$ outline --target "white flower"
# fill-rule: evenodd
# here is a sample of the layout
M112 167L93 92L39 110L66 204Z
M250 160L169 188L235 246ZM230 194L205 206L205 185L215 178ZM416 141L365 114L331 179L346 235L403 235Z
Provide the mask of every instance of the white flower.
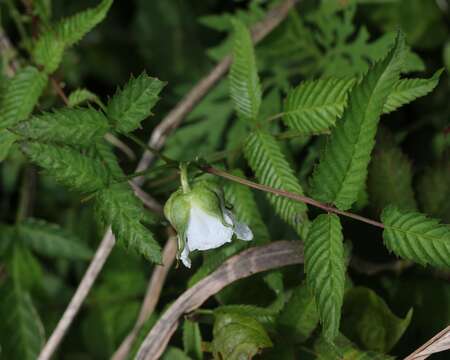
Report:
M165 206L165 215L177 231L178 235L178 257L186 267L190 268L191 264L189 256L190 252L197 250L207 250L216 248L230 242L234 233L241 240L249 241L253 239L253 234L250 228L245 224L237 221L231 211L225 208L220 188L210 182L205 181L201 181L194 184L193 188L186 191L179 190L171 195Z
M228 209L223 209L223 221L220 217L213 216L204 211L199 207L194 204L191 207L188 225L186 235L186 240L184 248L181 254L180 259L186 267L190 268L191 264L189 257L189 252L196 250L207 250L217 248L231 241L233 233L236 234L237 238L245 241L249 241L253 239L253 234L249 227L244 223L236 222L232 213Z

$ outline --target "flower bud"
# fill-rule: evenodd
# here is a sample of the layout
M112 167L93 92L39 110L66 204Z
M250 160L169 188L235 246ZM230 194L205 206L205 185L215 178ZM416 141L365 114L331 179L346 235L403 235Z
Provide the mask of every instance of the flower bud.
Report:
M247 241L252 240L253 234L249 227L243 223L237 222L232 212L225 208L222 191L221 188L211 181L202 180L194 183L192 187L187 190L179 189L170 196L164 207L164 212L166 217L178 233L178 251L177 258L181 260L186 267L190 267L191 263L189 257L190 252L196 250L207 250L219 247L226 243L230 242L234 233L238 238Z

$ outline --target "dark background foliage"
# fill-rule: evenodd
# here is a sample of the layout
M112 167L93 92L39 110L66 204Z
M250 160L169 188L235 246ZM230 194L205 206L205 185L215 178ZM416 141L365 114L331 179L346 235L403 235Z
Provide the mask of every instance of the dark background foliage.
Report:
M358 210L367 217L378 218L381 209L394 199L403 206L418 209L447 223L450 219L449 95L450 46L448 2L438 0L356 1L355 13L348 12L327 18L325 6L318 13L316 1L303 0L297 9L303 28L291 17L257 47L256 54L264 89L263 113L269 115L279 112L287 90L302 80L321 76L354 75L366 69L367 59L376 60L385 46L375 41L390 31L402 28L412 49L422 60L411 60L414 77L429 77L440 68L446 68L436 89L429 95L383 118L369 172L367 198L358 202ZM222 13L237 14L249 25L262 18L268 1L250 1L190 0L116 0L106 19L65 55L56 77L63 82L67 93L79 87L87 88L105 100L113 95L117 86L125 84L131 74L139 75L144 69L151 75L168 82L151 120L147 120L137 136L146 140L154 126L215 63L228 50L224 44L230 26ZM141 258L117 247L113 251L99 279L55 358L66 359L106 359L112 354L134 323L153 267ZM410 352L450 323L450 273L406 264L404 268L367 275L350 267L348 284L368 287L386 302L392 313L402 318L413 308L412 320L405 333L390 353L400 357ZM102 234L93 221L92 204L69 192L37 169L28 167L22 154L15 150L1 166L0 219L3 224L13 224L19 205L20 189L28 180L33 182L33 204L30 216L61 225L94 252ZM179 160L231 148L239 139L240 128L234 121L226 80L223 80L188 118L185 124L168 141L165 153ZM25 261L26 275L33 282L32 297L48 336L62 314L87 266L87 261L56 259L34 254L31 261ZM227 304L249 304L269 307L278 297L262 275L231 285L206 304L205 309ZM391 263L396 260L383 246L379 230L350 220L343 220L344 236L352 245L352 255L377 264ZM285 152L305 186L323 140L296 138L286 142ZM159 313L182 292L193 273L183 267L170 272L158 308ZM254 193L273 240L295 238L295 234L274 216L265 198L259 193ZM275 338L278 359L305 358L311 356L312 340L301 345ZM168 174L149 179L145 188L163 203L178 184ZM52 18L57 19L95 5L95 0L53 0ZM3 26L22 55L20 37L5 3L0 5ZM284 289L287 293L302 282L297 268L283 270ZM50 91L40 104L41 110L61 105L60 100ZM345 335L364 349L364 345L349 322L343 329ZM204 342L212 339L211 320L200 324ZM380 319L359 319L361 327L387 329L377 323ZM118 151L122 167L129 173L136 164ZM183 348L181 329L171 342L171 346ZM368 41L360 40L362 26L367 29ZM130 146L138 157L143 150L130 142ZM162 240L166 236L161 225L156 231ZM338 6L351 6L352 1L340 0ZM0 259L0 285L5 277ZM412 184L401 184L402 177L410 178ZM201 256L196 256L193 265L201 265ZM317 35L326 31L328 37L320 40ZM23 11L20 1L9 1ZM344 311L343 324L352 315ZM166 359L183 359L169 354ZM243 159L237 158L234 163L243 164ZM403 194L413 188L414 194ZM9 235L2 231L0 239Z

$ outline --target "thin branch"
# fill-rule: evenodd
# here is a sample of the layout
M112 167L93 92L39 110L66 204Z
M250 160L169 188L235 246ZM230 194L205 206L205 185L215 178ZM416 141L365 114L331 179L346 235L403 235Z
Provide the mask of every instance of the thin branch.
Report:
M404 260L398 260L385 263L381 263L371 262L353 255L352 255L349 266L356 271L362 274L368 275L370 276L378 274L382 272L391 271L398 274L414 265L414 263L410 261Z
M5 68L6 76L11 78L16 73L20 66L19 61L15 58L17 53L15 49L12 45L8 37L5 33L3 28L0 26L0 54L8 61Z
M167 310L153 327L145 339L140 348L136 357L137 360L156 360L162 355L172 335L177 328L179 319L182 315L190 312L201 306L205 301L228 285L236 281L250 276L257 273L289 265L298 264L303 263L303 251L301 243L297 241L277 241L264 246L254 247L240 253L225 261L218 269L195 285L184 292Z
M214 168L210 166L200 167L205 172L228 179L235 182L263 191L286 197L296 201L308 204L329 212L352 218L371 225L384 229L384 225L377 221L352 213L340 210L331 206L322 203L309 197L274 188L264 185L230 174L222 170Z
M113 360L126 360L135 340L143 326L153 312L157 304L165 281L169 271L175 259L177 248L176 236L172 234L167 241L162 253L162 266L157 266L153 272L147 290L138 318L133 328L126 338L123 341L118 349L111 358Z
M158 150L162 148L166 141L168 135L181 124L182 121L227 72L231 64L231 56L227 56L215 66L213 70L196 85L191 90L177 106L165 117L163 121L156 126L148 142L149 147ZM254 43L258 43L260 41L285 19L291 9L299 0L287 0L269 12L264 20L254 26L251 30ZM137 171L141 171L147 169L156 156L150 151L146 151L138 166Z
M95 255L86 273L83 277L73 297L58 324L40 354L37 360L49 360L59 345L74 319L105 262L116 240L109 229L99 246ZM188 113L195 107L219 80L223 77L230 67L231 61L231 57L226 57L219 63L215 67L212 71L195 86L160 123L153 131L148 143L151 148L161 149L165 143L169 133L179 126ZM295 4L298 0L286 0L277 7L270 11L265 19L260 23L255 25L252 30L253 38L255 43L261 40L275 28L288 15L289 11ZM136 171L142 171L147 169L151 164L154 158L153 154L149 152L145 152L138 164ZM134 180L134 183L140 186L144 180L142 177Z
M450 326L448 326L432 338L411 354L403 360L423 360L427 358L431 355L440 352L450 350Z

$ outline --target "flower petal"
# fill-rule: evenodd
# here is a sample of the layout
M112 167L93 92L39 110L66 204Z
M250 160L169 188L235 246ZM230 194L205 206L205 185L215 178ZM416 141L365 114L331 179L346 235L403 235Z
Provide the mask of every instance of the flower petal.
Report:
M188 268L192 267L191 266L191 261L189 257L190 250L187 244L185 244L185 246L180 256L180 259L184 265L185 266Z
M252 230L248 227L248 225L242 222L235 222L234 233L236 234L237 238L246 241L251 241L253 238L253 234Z
M233 234L233 226L228 227L223 224L220 218L210 215L195 205L191 207L188 227L187 230L187 242L191 251L196 250L206 250L219 247L228 242L230 242ZM232 219L227 219L225 215L225 220L228 224Z
M248 226L248 225L242 222L237 221L233 213L229 210L225 208L223 208L223 212L225 220L229 223L233 223L234 232L239 240L249 241L253 239L253 234L251 230Z

